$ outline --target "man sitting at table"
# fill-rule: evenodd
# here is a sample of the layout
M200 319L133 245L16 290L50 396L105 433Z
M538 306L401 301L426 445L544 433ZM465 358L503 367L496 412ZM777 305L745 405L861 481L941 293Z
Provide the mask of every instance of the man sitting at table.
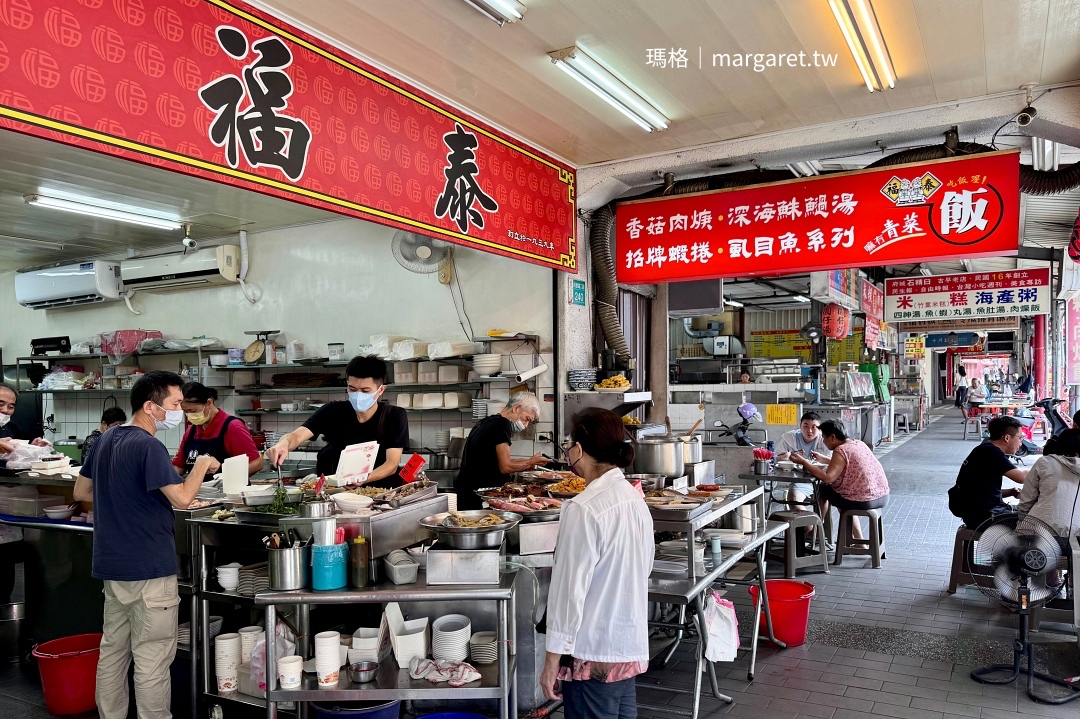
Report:
M783 460L789 459L792 453L798 453L805 457L826 463L831 459L832 453L825 445L819 429L821 416L811 410L802 415L798 429L786 432L781 436L778 459ZM787 496L787 502L806 502L813 493L813 486L808 483L790 484Z
M979 378L972 378L971 383L971 387L968 394L968 404L970 408L977 408L988 400L989 394L986 387Z
M1007 478L1019 484L1023 483L1028 470L1015 467L1009 459L1019 448L1023 437L1020 422L1013 416L998 416L988 423L989 439L973 449L961 466L956 483L949 491L949 510L962 520L969 529L977 529L994 515L1014 512L1015 508L1005 503L1002 497L1015 497L1021 493L1017 488L1002 490L1002 479Z

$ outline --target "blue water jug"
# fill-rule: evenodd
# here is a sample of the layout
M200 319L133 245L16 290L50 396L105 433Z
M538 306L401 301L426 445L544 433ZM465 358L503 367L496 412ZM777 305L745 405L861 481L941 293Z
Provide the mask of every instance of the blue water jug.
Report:
M345 543L332 545L316 545L312 546L311 560L312 564L312 587L316 590L335 590L345 587L347 582L348 547Z

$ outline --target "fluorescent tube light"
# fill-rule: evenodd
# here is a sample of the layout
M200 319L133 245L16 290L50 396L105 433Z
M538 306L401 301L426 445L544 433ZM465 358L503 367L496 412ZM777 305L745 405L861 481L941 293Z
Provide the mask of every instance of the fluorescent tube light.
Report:
M932 276L932 272L929 268L925 267L921 267L918 272L923 276Z
M895 87L896 75L889 52L883 37L872 5L869 0L829 0L830 7L869 92Z
M87 203L32 194L23 197L27 204L96 217L130 223L165 230L181 230L181 224L177 221Z
M797 302L804 303L809 303L811 300L805 296L796 294L791 298Z
M638 93L618 78L609 70L577 46L549 53L554 64L647 131L662 131L669 126L670 120L661 113Z
M797 162L786 164L787 169L793 173L797 177L808 177L815 176L820 174L820 168L818 163L814 161L809 161L805 162Z
M732 299L728 299L724 301L726 305L738 308L743 308L745 305L741 302Z
M1059 169L1060 153L1060 144L1056 142L1037 137L1032 137L1032 169L1039 171L1055 171Z
M465 0L465 2L484 15L501 26L508 22L512 23L522 19L527 8L521 3L514 0Z

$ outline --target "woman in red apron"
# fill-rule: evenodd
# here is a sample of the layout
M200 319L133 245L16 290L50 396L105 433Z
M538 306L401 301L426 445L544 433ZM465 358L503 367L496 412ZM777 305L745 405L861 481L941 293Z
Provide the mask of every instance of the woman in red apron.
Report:
M263 465L263 457L257 448L245 423L239 418L228 414L217 406L218 395L216 390L195 382L184 384L182 390L184 399L181 406L185 413L188 423L178 451L173 460L173 464L179 474L186 475L194 465L199 455L210 455L222 464L227 458L243 454L248 457L248 476L259 471Z

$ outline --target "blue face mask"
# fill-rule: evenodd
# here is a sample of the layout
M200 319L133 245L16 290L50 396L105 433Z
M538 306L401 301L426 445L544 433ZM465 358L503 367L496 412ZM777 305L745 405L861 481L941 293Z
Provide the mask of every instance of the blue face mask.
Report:
M377 398L377 393L372 393L356 392L348 391L348 397L349 401L354 410L361 413L365 412L375 405Z

